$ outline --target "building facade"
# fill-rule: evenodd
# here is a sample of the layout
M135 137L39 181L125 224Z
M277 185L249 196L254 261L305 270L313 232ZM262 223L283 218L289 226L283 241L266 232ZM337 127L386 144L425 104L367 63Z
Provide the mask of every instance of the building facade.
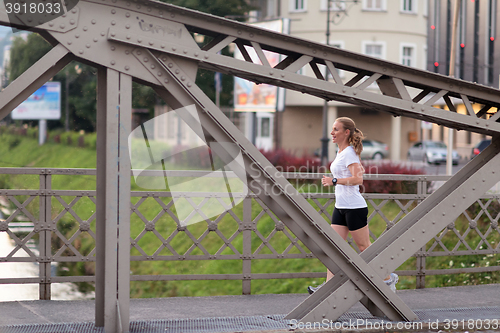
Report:
M361 0L357 1L313 0L278 0L269 2L265 5L267 16L262 19L272 19L272 15L290 19L290 35L326 44L328 4L330 2L330 33L327 44L343 49L423 69L427 69L427 37L428 11L427 0ZM298 92L287 90L285 107L284 111L265 115L260 114L259 119L269 117L276 128L272 132L275 146L298 153L312 153L320 149L323 135L323 112L324 100ZM392 116L386 113L338 102L332 101L327 104L327 133L329 133L334 120L338 117L347 116L352 118L368 138L389 144L392 160L405 159L407 150L420 135L420 121L412 119ZM329 142L329 160L334 159L336 147ZM341 76L345 83L352 77L351 73L340 71ZM314 76L312 69L306 67L301 70L304 75ZM257 118L248 113L246 119ZM260 137L257 130L256 138Z
M499 6L497 0L461 0L457 1L429 0L428 53L427 70L446 75L450 74L451 50L455 3L460 3L457 23L456 36L456 44L454 69L455 77L493 87L499 88L500 62L500 46L496 39L500 32L500 28L497 23ZM473 146L485 137L479 134L464 131L454 132L453 139L455 148L463 158L469 157ZM423 130L423 137L446 142L448 141L448 129L433 123L429 129ZM457 112L466 112L464 105L457 105Z
M495 43L498 28L496 23L497 5L495 0L310 0L248 0L259 10L249 13L249 21L287 20L287 29L291 35L331 45L340 48L393 62L428 70L445 75L449 74L453 4L459 1L460 9L458 24L455 75L462 79L498 87L500 70L498 64L500 51ZM353 118L368 139L381 141L389 146L391 160L406 160L408 150L417 140L428 139L448 142L448 129L434 124L426 124L418 120L402 117L394 117L387 113L334 101L329 101L326 108L327 122L323 121L324 100L294 91L286 90L284 107L275 112L263 112L258 110L241 112L235 108L230 112L233 121L257 147L266 150L280 148L300 154L318 152L326 125L326 137L329 141L329 161L335 157L336 147L331 143L329 134L332 123L337 117L346 116ZM478 134L461 131L454 133L453 146L465 160L470 157L471 148L484 137ZM182 135L182 125L170 126L163 134L163 140L179 143L188 138ZM351 72L339 71L341 78L346 82L352 78ZM313 69L305 67L299 72L304 75L314 76ZM329 35L327 39L327 27L328 3L330 7ZM457 105L457 112L466 112L464 106ZM374 92L379 90L373 87Z

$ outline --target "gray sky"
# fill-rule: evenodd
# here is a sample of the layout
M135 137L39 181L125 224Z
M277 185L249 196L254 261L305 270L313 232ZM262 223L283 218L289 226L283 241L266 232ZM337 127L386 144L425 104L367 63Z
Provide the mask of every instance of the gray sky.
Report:
M9 27L0 26L0 38L3 38L10 30L11 32L11 28Z

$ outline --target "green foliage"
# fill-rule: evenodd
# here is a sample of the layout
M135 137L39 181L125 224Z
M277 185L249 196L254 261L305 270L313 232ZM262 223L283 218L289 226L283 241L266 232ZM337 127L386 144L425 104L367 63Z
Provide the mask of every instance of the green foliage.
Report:
M96 154L95 150L75 147L68 147L64 145L49 142L41 146L38 145L38 139L13 135L5 132L0 135L0 139L3 143L16 137L19 142L15 149L10 150L8 145L0 145L0 167L46 167L69 168L77 167L82 168L96 168ZM88 180L88 176L85 181L68 182L68 178L57 185L68 185L83 186L84 190L89 188L85 184ZM31 188L38 188L39 184L37 180ZM72 187L64 187L64 189L71 189ZM80 179L77 175L75 179ZM14 179L17 177L10 177Z
M163 1L171 4L196 10L218 16L223 17L230 17L242 21L245 19L244 16L247 12L253 9L245 0L213 0L209 1L201 0L171 0L167 1Z
M133 138L131 141L131 146L130 150L133 157L133 168L138 169L148 168L150 165L151 158L148 152L152 151L154 155L161 156L159 155L166 156L170 155L171 147L166 143L160 141L154 140L148 141L149 146L150 150L145 149L145 142L141 139L137 139Z
M63 96L62 105L65 106L66 90L66 79L69 83L69 95L70 129L77 131L83 130L87 132L93 132L96 128L96 99L97 77L97 70L93 67L72 61L61 73L55 77L62 82L62 94ZM62 113L65 118L65 108ZM61 119L62 123L66 119Z
M21 140L18 136L11 136L5 141L7 141L7 145L9 149L10 150L11 150L15 148L20 144Z
M29 136L31 138L36 138L34 139L38 138L38 128L28 127L27 130L27 136Z
M85 147L95 150L97 145L97 133L93 132L95 133L91 133L85 134L84 139Z
M54 76L53 81L61 82L61 91L62 117L60 121L53 120L48 122L48 127L51 128L63 127L66 115L65 109L66 101L66 80L69 84L69 100L70 128L78 131L82 129L86 131L94 131L96 124L96 69L90 66L81 64L73 61L69 64L59 73ZM11 61L9 67L9 81L12 82L53 48L41 36L35 33L28 34L26 41L19 37L14 40L11 49Z
M133 82L132 91L132 107L138 109L149 109L149 115L152 119L154 116L154 105L158 104L162 104L163 102L154 91L151 87L150 87Z
M84 130L88 132L94 132L96 128L96 93L97 85L96 74L97 70L90 66L75 62L71 62L65 69L55 76L53 80L61 82L62 90L62 119L58 121L49 121L47 126L51 129L64 127L66 115L65 105L67 94L69 105L69 128L76 131ZM11 62L9 70L9 81L13 81L51 49L50 45L36 33L28 34L27 42L20 38L14 41L11 50ZM249 6L245 0L215 0L211 1L191 0L175 0L167 2L177 5L197 10L219 16L228 16L240 20L244 20L244 15L253 8ZM154 105L162 103L152 88L133 82L132 108L147 108L151 117L154 116ZM214 72L199 69L196 81L199 86L211 99L215 101ZM232 105L233 77L224 75L222 79L221 105ZM227 48L221 51L229 56ZM68 93L66 89L67 83L69 87Z
M95 150L97 145L97 133L94 132L90 133L85 133L84 131L76 132L72 131L66 132L60 128L47 132L47 141L45 142L77 147L86 147ZM11 150L18 146L22 140L22 137L27 137L38 140L38 127L28 127L25 125L27 127L19 128L12 126L8 127L4 126L0 126L0 135L5 134L3 143L4 141Z
M12 82L37 61L41 58L52 48L49 43L37 34L29 34L26 41L20 37L14 39L11 49L11 60L9 66L9 81Z
M68 132L64 132L60 134L60 138L61 144L65 144L65 145L78 147L79 146L79 139L81 135L77 132L70 131Z

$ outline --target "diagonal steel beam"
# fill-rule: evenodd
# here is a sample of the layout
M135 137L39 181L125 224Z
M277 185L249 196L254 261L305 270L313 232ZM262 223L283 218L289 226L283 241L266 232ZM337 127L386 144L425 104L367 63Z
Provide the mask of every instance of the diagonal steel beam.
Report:
M403 116L439 123L452 128L468 130L488 135L493 135L500 132L500 123L496 123L489 120L449 111L431 106L431 104L447 94L452 90L440 90L425 103L417 103L411 99L402 79L380 72L373 72L362 70L347 83L326 81L317 66L317 61L313 58L309 63L317 77L310 77L290 72L286 69L272 68L266 65L235 59L227 56L209 53L194 47L162 48L161 43L153 36L141 36L116 28L111 28L108 33L107 40L114 41L119 45L142 47L143 44L148 44L148 49L179 57L199 63L200 67L244 78L256 82L263 82L313 95L322 98L341 101ZM364 83L358 87L352 86L368 75L370 80L378 78L378 82L383 95L373 91L366 91ZM252 43L254 47L258 47L255 51L262 51L260 44ZM335 67L330 64L335 79ZM498 99L497 95L488 97L493 100ZM389 91L395 91L395 93L385 93ZM309 58L301 57L302 61Z
M141 9L135 12L161 17L166 11L170 14L164 21L179 23L189 27L190 32L195 32L211 36L217 36L222 31L229 36L238 36L236 43L251 46L252 42L256 43L263 49L282 54L287 56L292 54L299 55L309 55L324 62L329 61L333 62L339 69L356 72L362 71L375 72L401 79L405 84L409 84L413 87L424 89L428 87L433 93L444 89L450 91L451 96L459 98L461 93L473 98L480 103L489 101L498 106L500 102L500 98L496 89L437 74L431 72L393 63L340 49L303 39L275 32L245 24L213 16L196 11L165 4L152 3L146 0L138 0L137 3L141 4ZM127 1L117 1L111 5L117 8L129 9ZM99 0L83 0L86 2L103 3Z
M500 132L500 123L476 116L458 114L422 104L419 97L409 101L403 97L389 97L362 90L363 84L359 87L346 87L335 73L336 69L348 71L355 76L362 75L390 77L404 95L411 88L421 89L426 92L421 96L444 91L447 97L466 98L472 103L490 106L492 115L500 106L499 90L376 59L293 37L165 4L141 0L132 9L127 1L119 0L113 2L97 0L81 0L74 15L80 15L78 20L72 18L59 25L59 20L66 20L70 17L57 19L59 26L72 27L72 32L64 30L57 31L46 28L46 36L50 35L83 61L117 69L140 80L148 82L155 81L149 73L144 72L134 59L127 56L134 45L160 50L189 61L194 60L203 68L241 77L257 82L265 82L327 99L332 99L440 124L449 127L490 135ZM335 83L327 81L320 76L314 78L290 72L281 66L273 68L257 63L234 59L208 51L200 50L190 34L194 32L219 38L221 46L232 40L240 47L253 48L255 52L268 50L293 59L306 59L310 56L312 65L325 64L332 72ZM121 16L120 24L108 24L106 19L92 20L97 13L110 13ZM157 31L138 29L137 16L164 32L171 31L162 36ZM91 30L85 22L92 21ZM73 33L74 28L83 32ZM115 32L122 35L114 38ZM111 22L116 22L110 17Z
M0 120L6 116L14 109L51 78L61 70L73 59L73 55L62 45L58 44L14 81L1 92L0 93Z
M390 229L360 255L382 276L385 276L398 267L414 253L462 213L456 207L469 207L494 184L500 180L500 171L498 167L500 163L500 137L497 137L491 145L481 153L481 157L477 160L473 160L463 168L440 188L421 203L391 229ZM336 319L344 313L337 306L341 302L350 307L363 298L341 272L336 270L334 278L319 290L326 290L321 294L314 294L287 315L288 319L300 319L305 322L321 321L323 315ZM342 299L342 295L355 295L347 299ZM365 306L372 306L368 300L363 300Z
M278 215L283 221L310 250L330 269L340 268L361 292L369 297L378 308L390 318L394 320L414 320L418 317L390 290L382 280L356 253L328 224L319 214L262 155L244 136L199 88L188 79L182 69L169 57L162 54L159 59L145 48L133 52L146 68L162 82L162 87L170 92L169 98L175 98L180 106L193 104L197 106L201 123L204 129L218 142L229 142L237 144L243 152L246 167L245 172L250 179L249 184L257 183L263 190L256 193L260 198L268 202L272 199L271 209L275 208ZM281 211L287 213L280 216Z
M291 73L284 71L269 71L268 65L260 65L261 71L253 70L243 74L245 67L240 64L223 67L229 58L201 50L195 45L190 34L195 32L214 37L220 36L228 41L235 38L234 42L240 46L253 47L257 53L266 50L295 58L310 56L316 64L332 64L339 69L349 71L356 75L361 73L378 74L400 80L406 86L434 93L446 91L447 96L461 99L463 95L471 102L493 107L497 113L500 106L500 98L497 89L479 85L425 71L396 64L294 37L282 34L167 4L144 0L136 0L137 6L130 7L130 1L118 0L113 2L97 0L80 0L78 7L81 19L71 19L60 26L82 29L86 33L70 33L66 30L55 31L53 27L44 27L52 36L81 58L105 66L115 66L140 79L151 79L143 77L129 64L124 65L123 53L127 54L131 49L117 49L102 40L103 34L109 27L108 20L92 20L96 14L103 15L111 10L111 15L120 12L126 16L121 18L119 26L110 16L113 31L124 25L131 41L165 48L163 51L188 59L199 61L201 67L213 70L223 69L225 73L242 76L257 82L267 82L288 88L293 87L297 90L323 98L334 99L363 106L372 107L385 111L441 124L450 127L469 130L489 135L500 132L498 123L470 115L458 117L444 110L438 110L416 103L399 103L398 98L387 105L372 95L367 99L363 98L357 89L352 90L348 87L344 93L330 93L341 90L325 86L312 85L302 78L294 77L290 80L282 80L278 76ZM137 14L145 18L149 23L166 31L180 32L161 36L147 29L139 31L133 28L137 25ZM88 29L87 20L92 21L93 29ZM139 39L133 37L134 31L139 33ZM337 84L341 86L334 74Z
M489 172L497 160L498 151L493 148L485 150L480 159L470 162L459 175L436 192L431 201L424 201L359 257L331 229L317 212L292 189L286 188L288 183L260 154L197 87L193 82L196 66L235 75L259 82L266 82L328 99L333 99L438 123L451 127L492 135L500 132L499 116L500 99L498 90L352 53L298 38L284 35L170 5L150 1L136 0L132 9L129 1L80 0L81 19L63 18L69 21L62 30L43 29L81 59L105 67L113 68L141 80L157 85L162 92L168 91L180 105L197 104L204 129L209 135L208 141L232 142L240 147L244 153L247 169L257 165L258 169L241 176L251 179L250 189L261 190L262 199L288 226L336 276L308 300L308 310L301 309L300 318L314 318L319 314L333 318L339 313L346 310L361 297L365 305L374 312L381 312L394 319L412 319L414 315L395 295L388 293L387 288L380 278L392 270L419 248L423 239L438 231L442 221L454 213L453 204L466 204L458 197L464 184L470 185L473 178L481 185L470 189L473 193L486 186L484 182L497 179L496 174L480 180L480 172ZM435 108L420 102L430 93L439 94L450 104L452 97L485 105L475 116L468 107L468 115L463 115ZM238 46L253 47L263 64L250 63L248 53L244 55L247 61L241 61L211 52L233 40ZM316 78L306 77L287 70L290 62L291 69L308 63L314 68L324 63L332 73L335 83L329 82L321 73ZM138 45L166 53L165 59L174 59L167 62L155 60L153 68L141 58L130 56L131 50ZM198 32L212 36L220 36L210 51L199 50L188 32ZM354 82L368 75L373 80L381 81L388 96L383 96L365 91L366 83L354 88ZM167 34L160 38L152 31L138 30L136 14L142 16L152 24L177 33ZM271 68L262 54L266 49L298 60L285 62L279 67ZM355 78L345 85L336 73L336 68L352 72ZM410 100L407 87L422 89L422 93ZM492 108L497 110L488 120L479 118ZM116 26L109 13L121 15L120 25ZM111 20L92 20L97 13ZM79 33L69 35L68 29L78 29ZM59 56L61 61L70 54ZM126 30L120 31L119 26L125 26ZM278 190L279 194L273 194L272 189ZM420 236L415 238L415 228ZM0 10L0 25L3 16ZM498 146L498 137L493 142Z

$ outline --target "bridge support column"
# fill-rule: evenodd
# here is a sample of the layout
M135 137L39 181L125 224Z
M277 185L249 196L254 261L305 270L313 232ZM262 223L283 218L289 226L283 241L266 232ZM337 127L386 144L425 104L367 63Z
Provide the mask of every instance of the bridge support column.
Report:
M131 129L131 104L132 88L131 77L110 69L98 68L97 109L97 189L96 262L96 300L95 315L96 326L105 328L105 332L128 332L129 328L130 256L130 183L131 175L128 148L128 139Z
M51 255L51 239L52 233L51 228L52 224L51 213L51 195L44 195L40 196L39 209L39 217L42 228L39 233L39 249L40 253L39 270L39 277L44 280L39 284L39 300L51 300L51 263L50 259ZM39 185L41 190L51 190L51 174L41 174Z
M391 144L390 148L391 154L391 160L396 161L400 161L401 159L401 139L402 141L401 132L401 121L402 123L401 117L397 116L398 117L392 117L391 128Z
M337 106L329 106L328 108L328 112L327 116L328 120L328 126L329 132L331 131L333 123L338 117L338 113ZM336 158L337 145L331 141L331 137L332 136L328 135L329 140L330 138L328 155L330 161L332 161ZM329 168L329 164L327 167Z

